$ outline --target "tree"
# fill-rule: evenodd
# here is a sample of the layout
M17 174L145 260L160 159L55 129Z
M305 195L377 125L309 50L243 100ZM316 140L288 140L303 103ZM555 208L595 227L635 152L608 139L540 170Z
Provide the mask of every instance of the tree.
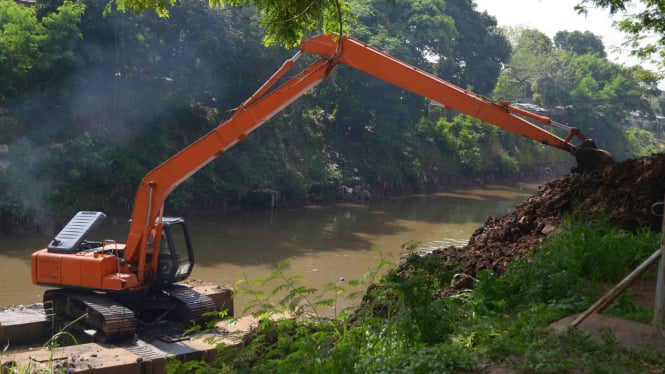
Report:
M589 53L595 54L602 58L606 57L605 49L602 40L597 36L589 31L582 32L578 31L558 31L554 37L554 44L556 47L577 55L583 55Z
M353 0L351 9L358 21L350 31L351 35L414 66L433 73L466 88L480 89L485 94L494 86L502 63L509 57L510 48L507 41L496 28L496 21L486 14L477 12L472 1L421 0L417 1ZM347 157L349 166L359 169L371 183L412 184L421 183L426 168L433 167L423 160L433 160L440 150L425 152L432 143L422 142L424 133L433 133L434 123L422 120L429 104L428 100L357 71L340 67L320 89L318 105L328 113L334 113L332 125L325 129L337 152L357 157Z
M68 1L63 2L41 17L38 17L34 7L27 7L10 0L0 0L0 82L0 105L11 113L15 120L8 121L18 125L21 112L30 112L43 103L45 97L51 95L56 101L63 92L63 83L71 73L77 59L75 49L81 38L79 23L85 9L85 5ZM39 121L33 121L30 128L38 127ZM8 122L1 120L0 127ZM12 126L18 131L18 126ZM23 99L30 96L30 100ZM49 107L55 103L51 102ZM21 131L28 129L24 127ZM57 94L52 93L57 90Z
M349 2L344 0L244 0L210 0L211 5L222 7L252 6L256 8L256 12L261 16L260 23L267 31L263 42L267 45L280 44L290 48L296 46L307 33L321 28L326 33L340 33L348 26L347 21L351 18ZM176 5L176 0L115 0L116 9L124 11L132 11L138 13L150 9L165 17L169 15L169 9ZM109 6L107 12L111 10Z
M27 150L44 149L43 157L20 169L35 172L30 184L50 187L30 196L47 195L48 199L38 205L54 210L79 209L97 200L106 208L129 209L136 184L148 169L189 144L225 118L264 81L294 51L281 48L264 48L260 42L265 33L257 26L262 20L251 6L221 10L201 0L180 0L170 8L168 20L153 12L112 12L103 16L106 0L88 0L79 25L74 28L75 12L64 14L57 10L70 4L59 0L39 0L35 8L19 8L26 14L24 27L34 25L34 31L23 33L25 42L41 37L25 59L28 73L0 88L19 87L6 96L24 109L16 122L0 120L0 135L5 139L7 124L29 127ZM450 134L461 137L454 145L435 122L444 114L428 105L429 100L340 65L325 81L285 109L218 160L197 173L172 194L166 207L194 208L236 202L251 189L274 189L295 200L306 197L312 186L334 190L338 182L401 186L412 189L437 181L436 177L464 169L479 172L514 171L517 166L516 142L504 142L505 132L462 119ZM345 0L357 19L345 32L411 64L482 94L492 86L511 48L491 16L477 12L471 0ZM524 42L525 48L536 45L545 57L552 43L534 34ZM317 57L302 56L295 71ZM3 65L0 74L14 74L9 65ZM9 60L22 54L2 56ZM520 157L527 152L520 146Z
M584 14L589 6L595 6L610 10L610 14L623 14L623 18L619 23L619 29L628 34L628 41L633 50L633 54L646 59L656 57L660 59L660 66L662 66L662 62L665 57L665 1L659 0L582 0L576 7L577 11ZM630 5L638 5L632 9Z
M617 158L630 157L629 150L622 146L626 141L622 125L624 119L630 111L639 111L644 115L653 116L653 111L646 98L659 95L656 75L638 67L628 68L610 62L598 51L605 51L602 43L592 34L577 32L559 32L554 45L548 37L540 32L527 29L512 37L517 43L510 61L506 66L498 82L493 96L499 99L512 101L531 100L548 109L556 121L570 124L581 129L584 134L602 141L602 146L611 150ZM583 53L587 50L596 51L593 53Z
M440 54L438 75L462 87L484 95L489 95L493 90L504 63L509 60L511 53L511 47L507 39L498 28L496 19L485 12L481 13L476 10L476 5L472 0L446 1L445 13L452 17L457 34L456 42L453 46L452 54Z
M518 41L515 46L511 57L500 77L493 95L502 100L515 101L525 99L531 99L533 95L532 87L533 83L547 75L548 65L551 60L554 47L548 36L539 31L531 29L521 29L513 31L518 35L513 38Z
M589 118L589 122L602 118L609 122L617 124L621 122L629 110L638 110L647 115L653 116L653 112L645 97L646 90L639 80L641 69L628 69L593 55L585 55L574 58L573 63L574 72L576 77L576 85L570 93L571 104L576 107L580 117Z
M46 31L43 25L39 23L32 8L22 6L11 0L0 0L0 79L3 83L0 87L0 103L6 100L7 96L21 90L27 85L38 58L40 46L46 38Z

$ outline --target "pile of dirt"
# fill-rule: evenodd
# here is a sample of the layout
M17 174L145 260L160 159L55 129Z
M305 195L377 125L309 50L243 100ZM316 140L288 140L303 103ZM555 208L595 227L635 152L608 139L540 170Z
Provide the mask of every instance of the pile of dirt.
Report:
M444 261L456 262L465 264L464 273L474 276L479 270L490 269L501 273L510 261L527 253L548 235L555 231L558 225L568 216L587 217L591 215L605 216L618 227L631 230L644 225L660 232L662 218L652 213L652 204L663 201L665 194L665 153L644 158L629 160L606 167L603 171L569 174L544 184L537 195L528 198L511 213L500 217L490 217L472 236L467 246L441 248L432 252L432 256L438 256Z

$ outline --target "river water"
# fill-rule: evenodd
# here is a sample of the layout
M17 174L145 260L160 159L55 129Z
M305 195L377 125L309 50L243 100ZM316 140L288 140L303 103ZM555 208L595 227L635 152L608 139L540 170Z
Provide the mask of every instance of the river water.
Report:
M286 277L299 276L299 285L323 291L327 284L338 284L348 292L361 290L349 285L349 280L358 279L382 259L398 263L404 253L403 244L416 241L420 249L454 245L463 246L475 230L490 216L504 215L537 190L539 184L516 184L510 186L498 185L374 201L367 204L337 204L265 211L248 211L220 214L209 213L186 217L192 238L196 259L196 266L190 278L198 279L222 285L233 285L237 280L245 279L250 281L265 278L281 263L285 263L284 272ZM40 302L44 288L31 285L30 256L34 250L45 247L51 237L27 236L0 239L0 306ZM105 234L114 236L91 238L97 240L109 238L124 241L126 226L111 227ZM239 296L235 302L236 315L241 315L248 296ZM340 296L337 309L359 303ZM285 282L277 281L263 289L269 290ZM318 311L323 314L335 314L335 311Z

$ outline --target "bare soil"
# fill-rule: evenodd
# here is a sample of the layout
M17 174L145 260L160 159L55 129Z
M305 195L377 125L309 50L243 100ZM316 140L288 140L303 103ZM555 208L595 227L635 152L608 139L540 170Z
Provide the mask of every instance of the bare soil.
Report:
M603 171L568 174L544 184L536 195L528 198L510 214L498 217L489 217L480 228L476 230L465 247L450 247L434 250L431 256L439 256L442 261L466 264L464 269L465 273L473 276L480 270L489 269L502 273L507 264L516 258L528 254L533 247L558 228L564 219L569 216L589 217L595 215L605 216L618 227L629 230L634 230L642 225L660 232L662 217L652 214L652 204L663 201L665 194L665 154L658 154L648 157L629 160L606 167ZM470 285L461 283L462 288Z

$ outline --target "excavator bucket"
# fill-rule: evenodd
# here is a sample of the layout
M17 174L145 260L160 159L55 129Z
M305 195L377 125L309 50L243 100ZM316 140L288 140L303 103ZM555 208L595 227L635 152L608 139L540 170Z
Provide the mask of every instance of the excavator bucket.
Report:
M602 170L607 166L614 164L615 161L611 153L605 150L598 149L593 140L587 139L576 149L574 153L577 163L577 167L573 169L573 172L585 172L598 171Z

